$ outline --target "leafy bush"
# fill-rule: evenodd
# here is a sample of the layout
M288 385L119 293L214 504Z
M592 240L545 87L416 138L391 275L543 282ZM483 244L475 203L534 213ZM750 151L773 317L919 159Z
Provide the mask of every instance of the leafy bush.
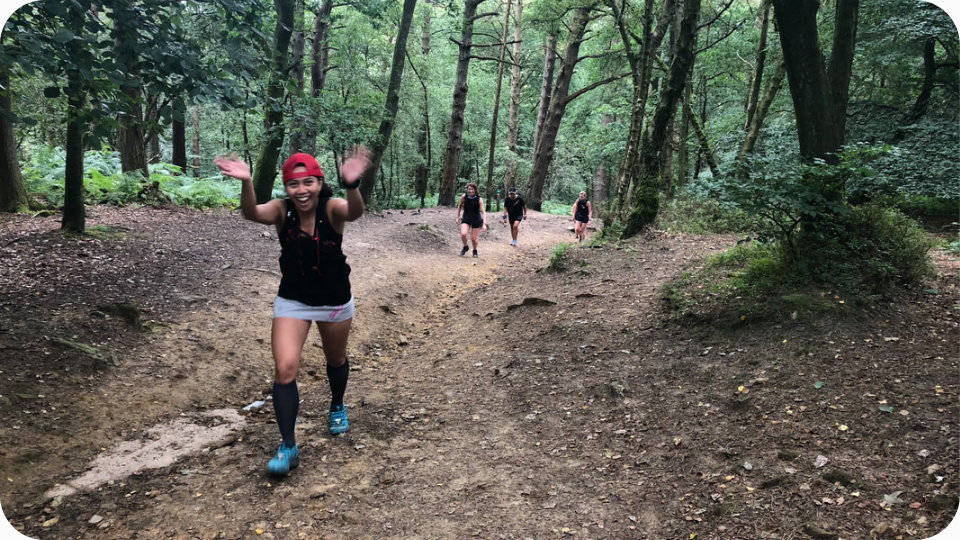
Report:
M571 215L573 202L569 204L553 201L542 201L541 210L544 213L555 215Z
M571 245L567 243L560 243L555 247L548 260L548 264L546 268L547 271L560 272L564 270L566 266L566 259Z
M701 196L692 189L684 189L678 193L677 197L661 204L658 216L658 225L660 229L697 234L722 233L739 233L752 232L758 230L762 227L761 220L758 216L752 216L745 211L730 205L724 205L716 201Z

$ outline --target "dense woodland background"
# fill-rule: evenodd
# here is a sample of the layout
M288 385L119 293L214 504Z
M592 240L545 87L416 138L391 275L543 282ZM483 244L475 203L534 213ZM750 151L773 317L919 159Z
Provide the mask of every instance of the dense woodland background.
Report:
M646 0L344 0L189 0L173 3L160 0L37 1L21 7L3 26L0 74L0 211L62 210L64 230L84 231L84 204L174 203L200 207L235 205L240 185L217 174L211 158L233 151L251 164L259 201L283 195L276 179L280 162L296 150L316 154L335 186L338 159L355 143L372 147L375 159L360 189L371 208L454 205L466 182L477 182L491 208L504 188L517 185L533 209L566 213L579 190L587 190L608 237L633 235L653 223L665 228L751 233L751 238L777 240L783 264L793 264L826 246L862 254L865 240L881 246L911 241L874 230L843 235L877 219L897 231L912 224L900 218L942 216L937 226L957 221L960 180L958 110L959 34L948 16L935 5L913 0ZM880 271L882 281L908 281L922 274L927 245L904 246L919 267Z

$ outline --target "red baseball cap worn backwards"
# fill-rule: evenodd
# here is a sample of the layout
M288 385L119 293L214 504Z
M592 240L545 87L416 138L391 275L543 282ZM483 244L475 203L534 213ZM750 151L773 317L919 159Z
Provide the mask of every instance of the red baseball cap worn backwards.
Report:
M296 153L289 158L284 164L282 168L282 180L284 184L291 180L312 176L320 179L324 178L323 172L315 158L308 154L304 153ZM294 173L294 169L302 164L307 170Z

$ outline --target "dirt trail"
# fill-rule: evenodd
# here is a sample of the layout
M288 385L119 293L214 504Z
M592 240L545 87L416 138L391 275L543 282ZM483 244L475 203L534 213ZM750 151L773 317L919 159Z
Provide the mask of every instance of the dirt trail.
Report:
M325 427L329 395L318 336L311 333L301 366L300 467L278 482L263 471L279 440L270 403L243 413L246 426L180 461L60 499L44 500L43 492L82 473L93 458L123 442L161 440L150 428L181 418L212 429L228 422L202 413L224 408L239 409L269 394L273 375L269 343L270 310L279 278L275 269L276 241L266 229L229 214L99 208L92 217L111 234L96 241L64 241L52 232L56 223L7 220L0 242L22 265L0 267L0 347L11 354L0 363L14 402L0 411L18 429L0 432L0 465L9 481L0 490L5 516L34 538L162 538L489 539L762 538L800 537L809 526L837 533L839 538L862 538L881 523L905 538L926 538L945 526L957 505L957 364L956 261L941 260L940 295L920 294L881 314L854 315L827 324L789 316L745 327L701 321L687 327L665 319L663 284L733 243L735 238L652 234L628 243L572 248L564 272L540 272L557 243L571 241L567 217L532 213L515 248L494 213L477 259L457 257L460 245L452 209L369 215L348 227L345 243L358 310L349 350L352 371L347 396L352 430L332 438ZM111 317L102 320L84 283L46 281L49 269L29 255L45 253L54 267L70 264L80 252L86 282L101 282L100 297L131 298L146 309L148 333L130 332ZM121 353L121 366L104 368L74 350L51 343L45 336L62 335ZM118 250L109 272L93 264ZM896 490L902 499L889 512L882 503ZM896 406L893 415L877 409L878 401ZM36 363L17 372L15 361ZM547 302L520 306L534 296Z

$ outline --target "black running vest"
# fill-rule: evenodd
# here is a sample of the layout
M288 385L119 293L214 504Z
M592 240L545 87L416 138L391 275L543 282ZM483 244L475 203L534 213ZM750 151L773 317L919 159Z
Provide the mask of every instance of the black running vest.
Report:
M300 218L291 200L285 199L286 214L279 238L281 246L280 265L282 277L279 288L278 296L312 306L336 306L346 304L351 298L349 275L351 270L342 251L342 235L334 230L327 217L326 208L329 198L320 198L317 206L314 235L310 236L301 230Z

